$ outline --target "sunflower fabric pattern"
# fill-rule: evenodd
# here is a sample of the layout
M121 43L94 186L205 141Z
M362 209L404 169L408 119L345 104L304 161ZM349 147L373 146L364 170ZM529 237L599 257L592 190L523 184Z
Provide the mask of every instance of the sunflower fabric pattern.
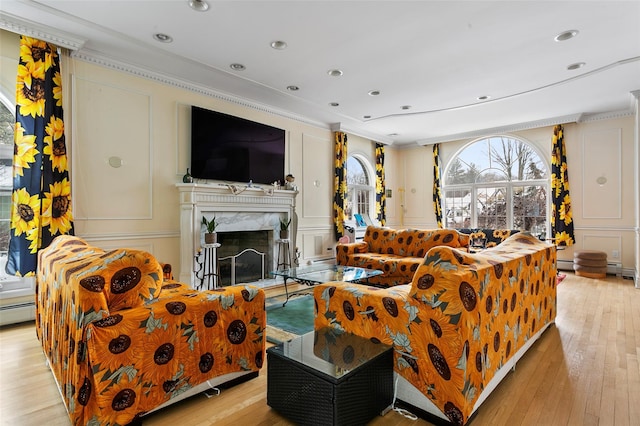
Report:
M334 282L316 286L313 292L317 307L314 329L330 327L394 346L394 369L438 407L453 424L462 425L468 421L480 394L501 367L534 336L554 321L556 313L556 247L541 241L529 234L520 232L506 239L501 245L478 254L472 254L447 246L438 246L429 250L410 284L383 289L350 283Z
M338 265L351 266L369 269L382 270L384 274L369 278L369 283L384 286L391 286L407 284L412 280L415 272L422 262L425 255L432 247L443 245L455 248L467 248L469 244L469 236L450 229L421 230L415 229L396 230L389 228L373 226L368 226L362 241L353 243L339 243L336 247L336 261Z
M384 168L385 156L384 145L376 142L375 147L376 166L375 164L376 182L375 186L376 208L376 218L380 225L384 226L386 222L386 194L385 173Z
M73 425L111 426L128 424L143 414L180 395L197 385L228 373L243 372L257 372L263 365L265 345L265 300L263 290L250 286L237 286L211 291L197 291L182 283L163 279L163 266L150 254L140 250L122 249L106 251L91 246L78 237L60 236L47 248L40 251L37 275L37 304L36 326L37 334L56 380Z
M494 247L500 244L507 238L516 233L521 231L514 229L499 229L477 228L464 228L457 231L469 235L471 242L475 239L482 239L486 241L486 248Z
M568 169L567 165L566 148L564 142L564 134L562 125L555 125L552 143L552 165L551 188L552 199L551 226L552 235L555 240L556 245L563 246L570 246L575 243L574 228L571 205L571 199L569 191Z
M14 133L13 185L11 215L11 235L7 265L7 272L12 275L23 276L34 276L36 268L37 253L40 248L45 247L58 235L73 234L73 220L71 208L71 193L64 130L62 99L62 84L57 46L33 38L22 36L16 88L16 121Z
M334 183L334 198L333 209L334 235L337 242L344 234L344 227L345 215L344 208L347 197L347 173L346 169L347 153L347 135L343 132L335 132L335 157L334 172L335 176Z

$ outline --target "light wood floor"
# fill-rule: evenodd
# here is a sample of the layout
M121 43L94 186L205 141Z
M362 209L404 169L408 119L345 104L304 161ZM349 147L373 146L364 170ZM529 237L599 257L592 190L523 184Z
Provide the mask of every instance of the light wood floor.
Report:
M609 276L605 281L569 276L558 288L558 314L555 326L550 327L481 407L471 422L471 426L530 425L640 425L640 290L635 289L632 281ZM33 322L0 328L0 425L69 425L68 418L36 337ZM288 421L266 406L266 366L258 378L226 390L220 396L209 398L199 395L156 413L143 421L144 426L180 425L185 426L224 425L291 425ZM382 417L377 417L370 425L429 425L425 420L412 421L393 411Z

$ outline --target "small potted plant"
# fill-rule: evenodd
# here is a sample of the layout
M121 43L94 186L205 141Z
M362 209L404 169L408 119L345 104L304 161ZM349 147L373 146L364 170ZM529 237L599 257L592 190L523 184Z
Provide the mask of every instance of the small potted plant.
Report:
M209 222L204 215L202 219L202 224L205 225L206 229L204 237L205 244L213 244L217 242L217 235L215 231L218 224L216 221L215 215Z
M291 221L290 217L287 222L281 218L280 223L280 239L288 239L289 237L289 228Z

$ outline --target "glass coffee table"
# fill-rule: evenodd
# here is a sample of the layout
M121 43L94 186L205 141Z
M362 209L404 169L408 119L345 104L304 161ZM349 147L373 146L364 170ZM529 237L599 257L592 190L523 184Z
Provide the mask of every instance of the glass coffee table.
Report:
M283 307L287 303L291 295L288 293L287 281L290 280L309 286L334 281L354 282L367 284L370 277L381 275L383 271L349 266L321 264L284 269L271 272L272 276L281 276L284 280L286 298Z

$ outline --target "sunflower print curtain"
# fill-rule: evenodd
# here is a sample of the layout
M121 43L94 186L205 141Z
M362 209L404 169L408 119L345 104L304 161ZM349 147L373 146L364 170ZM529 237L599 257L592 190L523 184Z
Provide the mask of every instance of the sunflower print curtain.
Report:
M73 234L70 186L65 142L62 100L62 85L57 47L44 41L22 36L20 48L20 61L18 67L16 93L16 120L14 136L13 185L11 213L11 235L7 268L7 273L19 276L34 276L37 264L37 254L40 249L48 246L55 236L63 234Z
M385 156L383 144L376 143L375 147L376 165L376 185L375 189L376 197L376 211L377 219L382 227L386 225L386 193L384 165Z
M334 232L336 241L344 235L344 207L347 196L347 178L346 174L347 148L347 135L343 132L335 132L335 168L334 191L334 201L333 205L334 215Z
M569 190L569 185L567 167L566 151L563 136L563 125L555 125L552 146L552 174L551 179L552 201L551 224L552 235L555 240L555 244L561 246L569 246L573 245L575 241L574 234L574 228Z
M442 218L441 195L440 170L439 148L439 144L433 144L433 164L434 162L433 171L434 176L433 183L433 202L437 225L438 225L438 228L443 228Z

